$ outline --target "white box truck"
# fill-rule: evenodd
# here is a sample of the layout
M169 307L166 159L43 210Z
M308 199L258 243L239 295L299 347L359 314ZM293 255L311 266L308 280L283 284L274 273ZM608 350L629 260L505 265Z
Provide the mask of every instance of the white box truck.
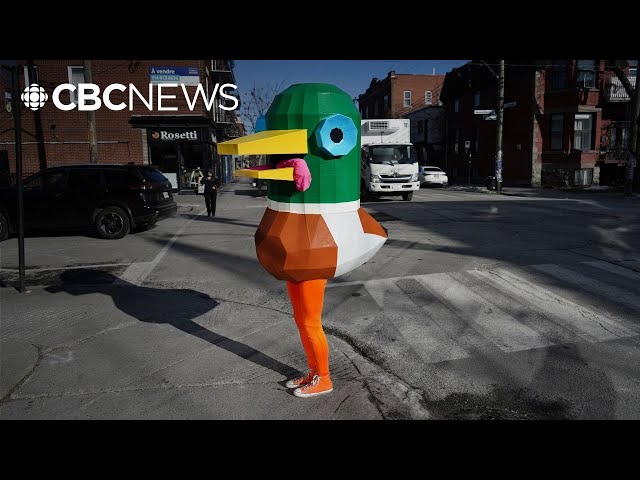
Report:
M410 139L410 121L406 119L368 119L361 121L361 199L365 201L373 197L384 196L402 196L403 200L408 201L412 199L414 191L420 190L418 161Z

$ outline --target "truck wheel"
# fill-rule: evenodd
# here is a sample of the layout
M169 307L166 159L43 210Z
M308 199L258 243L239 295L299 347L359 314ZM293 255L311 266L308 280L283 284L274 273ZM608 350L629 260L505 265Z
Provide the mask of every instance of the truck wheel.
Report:
M113 206L105 208L98 213L95 220L95 224L99 237L106 239L118 239L123 237L129 233L130 228L130 224L128 216L122 209Z
M410 191L412 192L402 194L402 197L403 201L408 201L412 200L413 196L413 191Z
M7 218L3 215L5 214L0 213L0 241L3 241L7 239L9 234L9 224Z

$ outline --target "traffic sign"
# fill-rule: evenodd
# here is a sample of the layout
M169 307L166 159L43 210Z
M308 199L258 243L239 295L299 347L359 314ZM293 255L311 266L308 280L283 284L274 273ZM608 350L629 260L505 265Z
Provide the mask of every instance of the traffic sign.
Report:
M511 102L505 103L504 102L503 108L508 108L516 106L516 101Z
M495 115L495 110L474 110L474 114L487 115Z

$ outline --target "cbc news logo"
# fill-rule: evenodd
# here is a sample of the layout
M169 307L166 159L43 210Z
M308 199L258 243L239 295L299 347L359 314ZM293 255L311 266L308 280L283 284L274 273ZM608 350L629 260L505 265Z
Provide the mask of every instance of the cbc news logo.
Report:
M48 96L44 89L37 84L34 83L26 87L22 93L21 98L25 106L33 111L35 111L43 107L48 98Z
M76 109L80 111L89 111L98 110L102 105L113 111L123 110L128 107L129 111L134 111L134 103L141 102L149 111L153 111L155 106L157 111L179 111L178 105L163 105L163 100L178 99L179 95L169 93L166 89L175 88L181 88L189 111L194 111L200 97L205 108L210 111L215 107L227 111L236 109L239 105L238 97L226 93L223 89L228 88L238 89L236 85L228 83L222 84L216 83L211 94L208 89L204 89L202 84L198 84L195 92L188 92L185 83L148 84L148 95L133 84L125 85L117 83L108 85L102 92L98 85L90 83L81 83L77 85L66 83L56 86L51 95L51 99L55 107L63 111L68 111ZM49 97L44 88L34 83L25 88L20 97L26 107L33 111L37 111L44 106ZM128 97L128 101L115 104L110 97L114 90L124 93ZM61 93L66 90L70 92L69 103L63 103L60 97ZM234 105L230 106L216 96L218 95L232 101Z

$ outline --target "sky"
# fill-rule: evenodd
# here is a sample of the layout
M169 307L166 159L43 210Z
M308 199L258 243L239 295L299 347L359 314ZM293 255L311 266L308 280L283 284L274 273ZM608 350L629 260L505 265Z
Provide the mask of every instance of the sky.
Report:
M387 76L389 71L394 70L399 74L432 74L435 67L435 74L442 75L461 65L465 64L469 60L236 60L234 70L238 91L242 98L254 85L271 89L282 84L282 90L295 83L330 83L337 86L349 94L352 98L364 93L374 77L381 79Z

